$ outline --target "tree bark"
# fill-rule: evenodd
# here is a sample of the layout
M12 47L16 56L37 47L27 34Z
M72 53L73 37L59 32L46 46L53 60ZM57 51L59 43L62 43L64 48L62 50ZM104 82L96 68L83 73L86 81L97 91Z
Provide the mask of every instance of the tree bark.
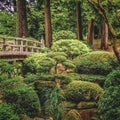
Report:
M24 37L22 36L27 37L28 35L28 31L27 22L26 9L26 1L24 0L17 0L17 11L18 21L18 25L17 23L18 27L17 25L18 29L18 37Z
M52 44L52 31L51 22L51 18L50 5L50 0L45 0L45 43L46 47L49 47L50 48Z
M101 49L103 50L107 50L108 48L108 26L105 22L104 20L102 26L102 30L101 43Z
M94 39L94 20L92 19L88 21L88 40L89 44L93 47Z
M83 40L82 29L83 29L82 26L82 17L81 12L82 14L81 6L81 2L77 1L76 2L76 20L77 34L77 39L79 40Z

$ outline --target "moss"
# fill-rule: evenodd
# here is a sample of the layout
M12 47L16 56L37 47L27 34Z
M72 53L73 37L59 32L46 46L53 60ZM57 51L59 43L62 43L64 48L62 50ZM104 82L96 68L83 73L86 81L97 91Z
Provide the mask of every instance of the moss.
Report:
M65 101L61 103L62 106L66 108L74 108L78 105L76 103L67 101Z
M96 102L80 102L77 106L78 109L82 109L95 108L96 106Z

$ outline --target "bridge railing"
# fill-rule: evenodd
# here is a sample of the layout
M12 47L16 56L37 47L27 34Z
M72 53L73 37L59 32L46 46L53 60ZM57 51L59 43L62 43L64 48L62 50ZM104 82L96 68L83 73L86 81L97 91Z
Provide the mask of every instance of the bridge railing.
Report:
M42 44L44 43L34 40L30 40L22 38L8 37L4 37L0 36L0 51L3 52L39 52L41 48L43 45Z

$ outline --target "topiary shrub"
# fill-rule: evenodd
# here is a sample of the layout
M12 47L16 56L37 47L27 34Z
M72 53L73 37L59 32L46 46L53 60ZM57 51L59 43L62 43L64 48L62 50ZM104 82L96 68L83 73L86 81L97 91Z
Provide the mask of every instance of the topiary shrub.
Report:
M73 59L74 58L78 56L79 55L80 55L90 52L90 49L83 43L78 40L70 39L61 39L61 40L54 42L51 49L55 52L65 52L68 56L68 57Z
M77 72L79 73L83 73L87 74L85 73L96 74L107 75L109 73L114 69L116 68L118 64L117 62L111 53L102 51L96 51L92 52L82 56L80 56L74 59L74 63L76 64L77 68Z
M69 111L66 115L64 119L65 120L82 120L81 116L80 115L77 110L73 109Z
M0 120L20 120L17 114L16 115L13 107L13 106L9 104L3 103L5 104L0 104Z
M103 92L103 89L97 84L89 82L81 81L75 81L71 82L71 83L67 85L65 92L65 96L68 101L72 101L78 103L81 101L94 101L98 99Z
M55 32L53 35L53 41L56 41L62 39L76 39L76 34L71 31L62 30L58 32Z
M104 120L120 120L120 101L119 103L120 99L120 91L119 93L120 89L120 68L116 70L115 70L108 75L106 80L105 83L105 91L103 95L101 97L98 103L98 109L101 115L101 119Z
M14 106L18 114L26 114L32 117L35 116L39 115L41 109L40 104L40 102L36 92L33 89L33 88L27 86L26 84L22 83L20 84L18 84L11 88L5 90L5 94L4 98L7 102L8 103L14 104Z

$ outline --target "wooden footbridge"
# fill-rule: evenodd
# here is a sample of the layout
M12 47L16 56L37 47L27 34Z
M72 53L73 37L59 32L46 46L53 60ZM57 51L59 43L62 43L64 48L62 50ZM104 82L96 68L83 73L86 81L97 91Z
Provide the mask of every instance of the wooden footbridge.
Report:
M41 48L44 47L44 43L42 41L30 40L22 38L8 37L0 36L0 59L1 59L9 61L18 60L24 60L22 59L26 58L27 55L35 53L40 52Z

